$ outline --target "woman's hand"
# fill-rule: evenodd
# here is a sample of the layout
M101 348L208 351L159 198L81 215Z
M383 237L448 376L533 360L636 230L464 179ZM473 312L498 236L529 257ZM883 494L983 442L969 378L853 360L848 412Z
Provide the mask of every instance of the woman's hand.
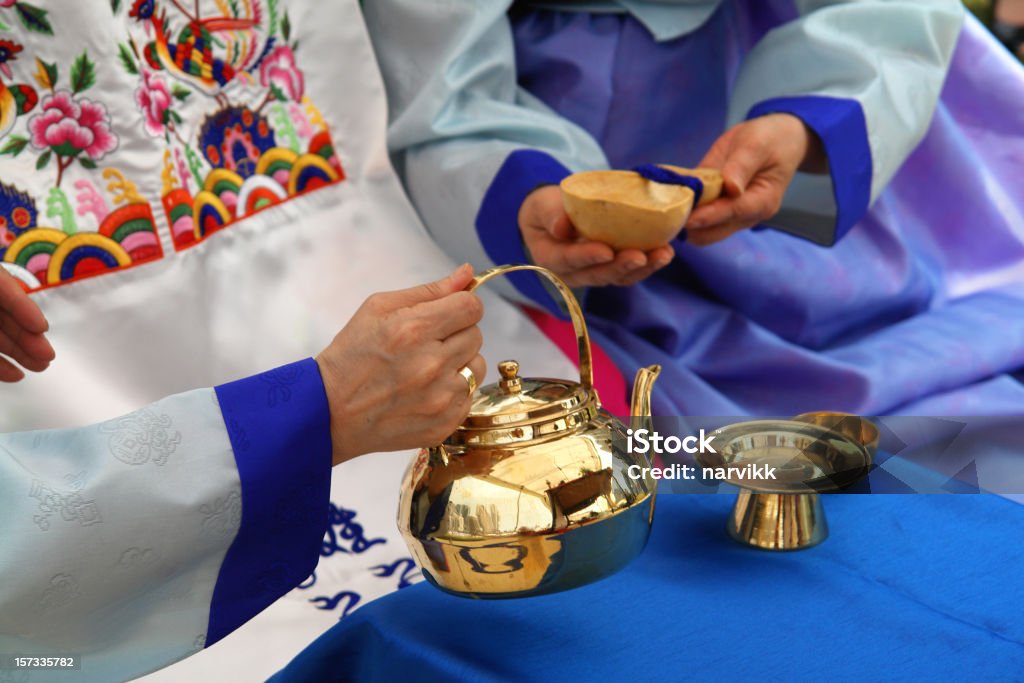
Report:
M329 346L317 358L330 406L334 465L367 452L392 451L436 445L449 436L466 417L471 404L468 381L458 372L467 365L481 384L486 371L485 361L479 354L483 339L477 324L483 316L483 305L476 295L463 291L474 275L468 263L439 281L404 290L374 294L368 298Z
M674 252L671 246L666 245L647 252L636 249L626 249L616 252L607 244L580 239L564 209L559 186L546 186L533 191L521 205L518 218L520 230L527 249L534 263L555 272L571 287L615 285L631 285L644 279L671 262Z
M18 283L6 270L0 267L0 355L0 382L16 382L24 378L24 372L14 364L12 360L27 370L38 372L44 371L55 357L55 352L45 336L49 324L40 310Z
M827 168L827 160L819 140L800 119L788 114L770 114L741 123L726 131L716 142L698 166L721 169L724 180L722 197L693 211L686 225L688 242L700 246L720 241L740 230L754 226L774 216L779 210L783 196L798 169L810 172L824 172Z

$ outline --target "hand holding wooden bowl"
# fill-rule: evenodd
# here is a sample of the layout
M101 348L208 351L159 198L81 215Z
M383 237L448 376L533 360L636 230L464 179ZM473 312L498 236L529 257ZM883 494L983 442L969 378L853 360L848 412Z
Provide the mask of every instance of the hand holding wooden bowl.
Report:
M633 171L609 170L576 173L563 180L561 186L563 201L567 213L580 234L588 239L604 243L616 249L636 248L647 251L666 244L679 234L694 207L694 191L687 187L650 181ZM699 204L704 205L720 196L722 189L722 177L720 171L709 169L690 169L662 164L664 168L680 175L695 176L702 181L704 188Z

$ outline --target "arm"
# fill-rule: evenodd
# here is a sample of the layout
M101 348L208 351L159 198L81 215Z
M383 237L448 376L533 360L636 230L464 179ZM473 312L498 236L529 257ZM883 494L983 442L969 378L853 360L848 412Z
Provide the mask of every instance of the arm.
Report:
M222 639L309 576L317 562L327 520L331 466L368 452L406 449L440 441L462 421L470 405L466 381L457 371L466 364L482 382L485 370L478 327L483 308L477 296L463 291L473 273L466 267L430 285L371 296L320 356L231 383L170 397L128 415L86 428L0 435L0 654L79 655L88 680L127 680L164 666Z
M730 122L749 121L728 130L703 161L721 168L733 187L728 197L694 212L688 227L716 230L718 239L761 221L827 246L837 241L858 221L923 137L930 123L963 20L963 8L957 0L911 0L873 1L797 0L801 17L768 33L745 58L730 102ZM769 157L757 149L764 141L752 128L758 118L771 114L788 114L801 120L820 143L828 161L830 178L799 176L789 185L798 164L790 164L783 176L765 192L739 193L758 179L760 161ZM743 144L736 144L735 136L745 137Z
M5 501L0 528L0 653L78 654L90 680L125 680L171 663L219 640L308 576L315 566L326 520L331 452L328 406L315 361L308 360L227 385L171 396L133 413L87 428L0 435L0 500Z
M540 186L558 182L572 171L607 167L607 162L597 143L583 130L553 112L517 85L512 34L506 14L510 1L456 0L442 3L417 0L375 0L362 6L387 89L390 114L389 143L398 172L432 235L449 255L482 267L501 263L530 262L517 219L525 198ZM616 256L607 246L592 243L573 247L565 258L613 269L624 267L629 257L647 260L641 252ZM557 313L560 307L534 275L517 273L508 278L515 288L504 292L517 299L536 302ZM550 227L552 218L548 211L527 217L538 225L528 236ZM553 266L540 252L533 255L539 264Z

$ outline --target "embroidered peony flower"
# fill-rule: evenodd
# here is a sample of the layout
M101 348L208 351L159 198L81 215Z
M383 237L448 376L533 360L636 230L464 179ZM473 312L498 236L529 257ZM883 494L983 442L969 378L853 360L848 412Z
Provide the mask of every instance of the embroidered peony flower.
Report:
M116 148L118 140L115 134L111 131L109 118L105 106L83 97L75 101L69 91L61 90L43 99L40 113L32 117L28 124L33 147L42 150L50 149L59 157L75 157L83 153L94 162Z
M260 65L260 81L262 86L267 87L275 86L287 95L291 100L300 101L304 93L304 78L302 73L296 65L294 54L289 47L279 46L268 55Z
M135 97L137 104L144 114L146 131L152 135L157 136L162 135L165 127L166 113L172 103L172 97L168 85L160 76L148 71L143 71L144 83L136 90Z

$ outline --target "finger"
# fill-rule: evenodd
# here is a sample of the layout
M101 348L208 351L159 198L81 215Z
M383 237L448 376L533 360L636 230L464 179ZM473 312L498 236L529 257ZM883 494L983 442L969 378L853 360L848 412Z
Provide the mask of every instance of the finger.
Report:
M738 196L744 191L751 181L768 161L767 147L759 142L750 141L743 144L734 144L728 156L721 165L723 180L723 186L730 196Z
M612 263L593 267L577 271L572 274L569 282L570 286L602 286L616 284L624 279L634 271L638 271L648 265L648 258L644 252L634 249L627 249L618 253Z
M731 201L731 215L726 215L716 223L720 225L737 224L741 227L751 227L774 216L779 210L785 186L772 182L763 182L759 177L747 190L744 194Z
M722 240L738 231L759 225L773 216L779 211L782 190L776 190L771 186L755 186L743 195L734 201L733 217L720 223L701 229L693 229L688 232L688 241L698 246L705 246Z
M441 351L447 367L456 371L465 366L478 355L482 345L482 333L478 327L473 327L461 331L442 342Z
M456 424L464 419L473 396L476 392L470 393L468 381L456 371L454 375L453 390L457 400L453 401L453 407L462 412ZM486 363L483 357L479 354L463 366L469 368L473 374L477 388L483 386L486 374Z
M654 273L668 265L672 260L674 256L674 249L669 245L648 252L648 263L645 267L632 271L617 283L619 286L629 286L637 283L649 277Z
M487 368L485 359L481 355L477 354L470 362L468 366L473 373L478 386L483 386L485 381Z
M538 263L558 273L565 274L596 265L612 263L616 257L614 250L609 246L603 243L590 241L578 242L566 242L556 240L546 235L541 235L529 245L531 253Z
M40 372L46 369L49 365L49 360L45 360L37 358L26 353L24 349L16 343L5 333L0 333L0 352L15 361L24 368L33 372Z
M730 129L716 140L715 142L698 165L698 168L721 168L726 159L734 129Z
M578 234L567 213L563 209L555 218L552 222L548 231L551 236L557 240L570 241L577 238Z
M8 311L0 311L0 332L7 336L13 343L29 356L40 361L52 361L55 357L54 349L44 335L40 334L27 332L14 318Z
M544 232L559 239L571 239L575 235L565 210L560 188L556 185L548 185L534 190L524 202L519 216L520 222L523 226Z
M467 263L460 266L447 276L436 281L410 288L385 293L386 297L394 302L396 307L406 307L429 301L433 301L465 289L473 279L473 267Z
M48 323L38 306L21 287L17 280L0 266L0 308L10 314L20 327L33 334L42 334L48 330Z
M722 197L714 201L699 207L692 212L685 225L688 231L698 231L703 229L723 224L737 218L736 198L730 198ZM688 241L691 234L688 232Z
M416 317L422 320L430 338L436 340L443 340L460 331L475 325L481 321L484 313L484 308L481 300L476 294L464 291L459 291L442 299L419 304L411 309L411 313Z
M0 357L0 382L10 383L17 382L24 378L24 372L18 368L6 359Z
M702 230L691 232L687 242L699 247L707 246L723 240L749 226L739 223L734 222L728 224L716 226Z
M647 252L648 261L654 263L660 267L662 267L669 264L676 254L671 244L667 244Z
M760 178L737 198L721 198L693 212L685 227L694 231L734 223L744 224L747 228L776 215L780 206L783 190L778 184L762 182Z

